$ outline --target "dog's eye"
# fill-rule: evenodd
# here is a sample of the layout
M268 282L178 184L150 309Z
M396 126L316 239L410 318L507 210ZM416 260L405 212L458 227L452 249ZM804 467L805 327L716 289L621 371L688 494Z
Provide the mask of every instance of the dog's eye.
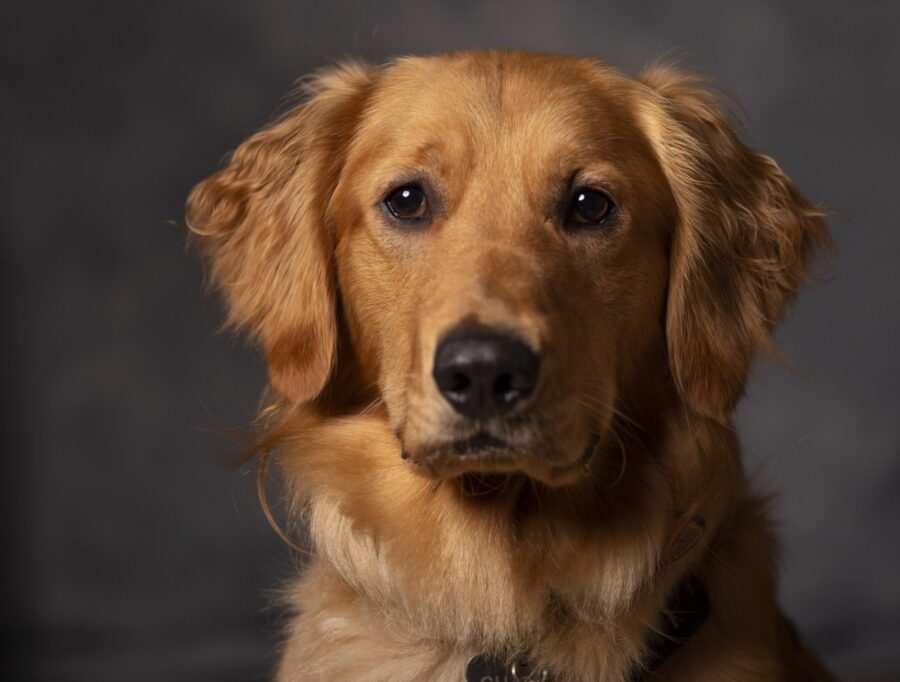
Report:
M615 210L615 205L607 195L597 190L586 188L579 188L573 194L567 211L566 226L570 229L595 229L605 225Z
M391 214L395 217L402 220L413 220L425 217L427 213L428 207L423 189L419 185L411 184L402 186L392 191L387 197L384 202Z

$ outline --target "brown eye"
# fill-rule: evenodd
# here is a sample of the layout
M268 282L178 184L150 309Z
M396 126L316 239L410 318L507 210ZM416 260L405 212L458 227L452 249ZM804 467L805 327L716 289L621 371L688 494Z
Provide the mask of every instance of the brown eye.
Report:
M428 210L428 206L423 189L419 185L411 184L402 186L392 191L387 197L384 202L391 214L395 217L402 220L414 220L426 217Z
M570 229L596 229L605 225L615 210L615 205L607 195L597 190L586 188L579 188L573 193L571 201L567 211L566 226Z

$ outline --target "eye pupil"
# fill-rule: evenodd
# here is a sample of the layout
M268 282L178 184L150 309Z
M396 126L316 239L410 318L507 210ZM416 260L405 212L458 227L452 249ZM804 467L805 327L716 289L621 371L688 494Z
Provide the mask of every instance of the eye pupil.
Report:
M386 206L394 217L406 220L415 219L424 217L427 211L427 205L424 192L421 187L414 185L407 185L396 189L389 194L385 201Z
M614 205L607 195L599 191L585 188L576 191L570 208L567 222L578 228L589 228L603 225L614 209Z

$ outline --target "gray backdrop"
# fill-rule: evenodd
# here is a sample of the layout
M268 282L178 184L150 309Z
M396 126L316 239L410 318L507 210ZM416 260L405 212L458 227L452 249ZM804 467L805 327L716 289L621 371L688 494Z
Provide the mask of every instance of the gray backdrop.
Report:
M784 539L782 595L787 608L822 655L849 680L900 679L900 665L900 418L900 280L897 214L900 101L900 11L896 2L721 3L523 2L266 2L7 3L0 23L2 166L2 380L5 432L0 497L4 523L2 639L10 648L1 660L23 680L263 679L270 669L277 615L265 610L270 590L293 571L290 558L261 517L250 476L221 468L216 457L234 450L230 431L250 419L264 374L253 352L216 330L221 311L201 290L201 272L177 225L190 185L211 172L225 153L268 118L295 78L344 55L383 60L393 55L498 45L599 56L632 73L656 56L669 55L718 79L743 103L747 138L779 159L807 194L840 214L830 222L841 251L833 282L807 291L780 337L794 374L761 366L739 413L751 471L778 496L775 508Z

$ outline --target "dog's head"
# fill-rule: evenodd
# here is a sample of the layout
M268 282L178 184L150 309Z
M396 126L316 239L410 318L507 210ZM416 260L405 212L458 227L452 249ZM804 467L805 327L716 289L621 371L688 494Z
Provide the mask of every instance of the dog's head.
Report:
M727 421L757 351L768 344L771 330L795 292L814 246L828 240L820 216L773 161L742 145L718 102L695 78L666 68L652 69L636 82L592 60L518 53L485 52L399 60L381 69L352 65L331 69L313 80L308 100L242 144L225 168L196 187L188 202L187 219L209 257L213 281L226 295L231 321L257 338L267 351L271 384L284 401L298 405L317 401L325 411L338 409L342 400L381 401L410 465L438 479L474 472L522 472L554 486L574 479L626 404L670 400L702 419Z

